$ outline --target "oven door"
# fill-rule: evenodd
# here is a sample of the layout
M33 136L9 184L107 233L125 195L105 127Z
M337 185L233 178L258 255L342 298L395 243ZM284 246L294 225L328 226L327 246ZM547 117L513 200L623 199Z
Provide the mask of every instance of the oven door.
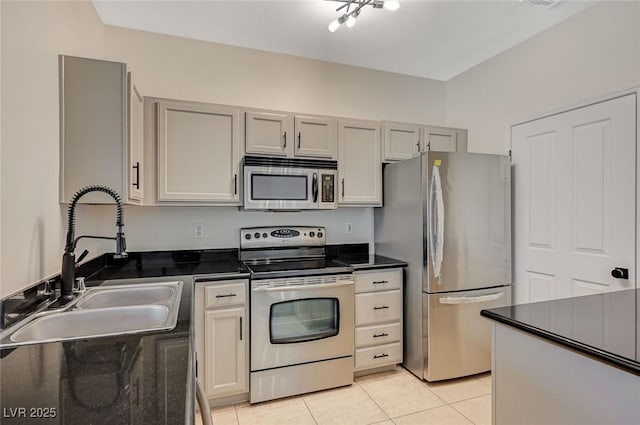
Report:
M318 170L305 168L256 166L244 166L244 209L272 210L279 209L294 210L318 208L318 191L319 179Z
M266 369L325 360L353 355L354 347L354 285L351 274L350 275L322 276L305 278L256 280L252 281L251 300L251 372Z

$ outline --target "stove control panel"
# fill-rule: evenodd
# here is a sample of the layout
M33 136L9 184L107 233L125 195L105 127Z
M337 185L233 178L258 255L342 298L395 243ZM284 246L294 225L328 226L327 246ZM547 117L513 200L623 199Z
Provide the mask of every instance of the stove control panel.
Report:
M246 249L284 247L322 246L326 245L326 233L324 227L314 226L283 226L279 227L265 227L243 228L240 231L240 249Z

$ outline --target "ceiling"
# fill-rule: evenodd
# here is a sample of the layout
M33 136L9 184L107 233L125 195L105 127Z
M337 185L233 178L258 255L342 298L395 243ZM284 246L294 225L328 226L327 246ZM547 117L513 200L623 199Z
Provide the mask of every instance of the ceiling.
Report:
M563 0L551 6L536 5L527 0L499 1L446 1L400 0L400 9L394 12L368 6L363 9L354 28L341 27L335 34L328 31L327 24L342 13L335 10L341 3L323 0L258 1L237 0L231 1L181 1L149 0L143 1L93 0L96 10L105 24L323 60L332 62L446 81L474 66L593 5L591 1Z

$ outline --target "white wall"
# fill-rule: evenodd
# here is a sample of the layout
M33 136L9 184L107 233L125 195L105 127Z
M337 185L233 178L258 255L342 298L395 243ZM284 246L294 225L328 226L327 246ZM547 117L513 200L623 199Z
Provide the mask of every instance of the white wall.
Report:
M506 129L509 123L561 107L604 95L610 92L640 84L640 2L621 2L607 1L597 5L461 74L447 82L447 125L469 129L468 151L506 154Z
M379 120L384 119L430 123L441 125L445 122L444 82L330 63L298 57L107 26L104 39L106 59L126 62L135 74L136 83L143 95L319 114ZM289 213L241 212L235 208L205 207L126 207L125 214L127 242L130 250L215 248L239 246L239 227L291 224L326 226L329 243L373 242L373 212L371 208L345 208L334 211ZM197 222L205 223L205 239L193 239L192 225ZM101 223L109 222L112 212L110 208L92 207L104 213ZM353 233L344 232L345 222L353 223ZM113 231L109 226L104 232Z
M0 170L0 219L2 255L0 265L0 297L7 295L59 270L63 248L64 208L58 204L58 62L57 55L62 54L102 57L104 47L104 28L91 3L83 1L52 2L1 1L1 112L2 116ZM89 225L90 218L83 220Z

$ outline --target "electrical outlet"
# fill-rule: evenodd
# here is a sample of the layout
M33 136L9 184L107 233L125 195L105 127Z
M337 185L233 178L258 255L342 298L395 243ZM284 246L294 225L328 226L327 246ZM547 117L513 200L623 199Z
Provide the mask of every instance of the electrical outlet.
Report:
M345 222L345 233L352 233L353 229L352 227L352 223L350 222Z
M193 238L198 239L203 239L204 237L204 224L202 223L194 223L193 226Z

